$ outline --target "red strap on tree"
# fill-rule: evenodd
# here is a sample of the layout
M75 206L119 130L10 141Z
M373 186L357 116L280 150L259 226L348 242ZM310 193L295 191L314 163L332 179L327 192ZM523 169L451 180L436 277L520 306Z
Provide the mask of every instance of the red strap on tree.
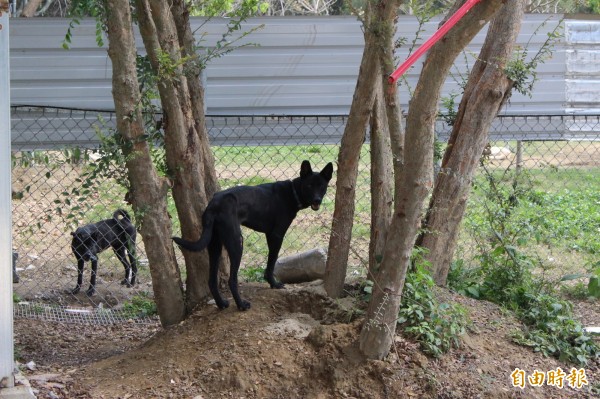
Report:
M424 43L403 63L389 76L388 80L390 84L394 84L414 63L419 58L437 42L475 5L482 0L467 0L454 15L453 15Z

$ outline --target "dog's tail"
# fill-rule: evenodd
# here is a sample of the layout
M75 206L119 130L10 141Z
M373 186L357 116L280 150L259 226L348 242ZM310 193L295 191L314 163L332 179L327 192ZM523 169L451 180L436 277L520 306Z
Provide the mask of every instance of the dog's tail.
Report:
M121 221L120 216L123 220L124 219L129 222L131 222L131 219L129 215L126 211L122 209L119 209L113 213L113 219L117 220L119 222Z
M188 241L178 237L172 237L173 241L181 247L187 250L194 252L199 252L203 250L207 247L210 242L212 238L214 222L215 217L213 213L209 211L205 211L202 222L203 228L202 234L198 241Z

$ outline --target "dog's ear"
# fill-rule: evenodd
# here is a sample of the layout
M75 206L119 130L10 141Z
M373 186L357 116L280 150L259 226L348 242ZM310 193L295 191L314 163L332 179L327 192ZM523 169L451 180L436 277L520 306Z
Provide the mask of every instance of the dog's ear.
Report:
M333 166L331 162L329 162L323 169L320 173L320 175L324 177L327 181L331 180L333 172Z
M305 160L304 160L301 165L300 176L302 179L313 174L312 169L309 161Z

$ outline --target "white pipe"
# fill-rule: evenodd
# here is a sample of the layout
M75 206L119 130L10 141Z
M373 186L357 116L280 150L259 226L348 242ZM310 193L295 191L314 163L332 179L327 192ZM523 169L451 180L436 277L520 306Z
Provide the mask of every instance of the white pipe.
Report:
M14 358L12 280L12 247L11 186L11 177L10 90L9 50L9 5L8 0L0 0L0 388L12 388L14 384Z

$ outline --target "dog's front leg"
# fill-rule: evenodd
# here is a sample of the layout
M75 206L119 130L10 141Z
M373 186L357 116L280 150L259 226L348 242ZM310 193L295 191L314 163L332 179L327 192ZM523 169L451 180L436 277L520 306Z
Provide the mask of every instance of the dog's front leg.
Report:
M92 266L92 270L91 275L90 284L86 292L87 296L91 296L95 294L95 290L97 273L98 260L96 258L92 258L91 262Z
M269 252L268 256L267 265L264 275L265 280L269 283L271 288L278 289L284 288L284 284L275 280L274 275L274 268L283 240L284 234L270 233L266 235Z

